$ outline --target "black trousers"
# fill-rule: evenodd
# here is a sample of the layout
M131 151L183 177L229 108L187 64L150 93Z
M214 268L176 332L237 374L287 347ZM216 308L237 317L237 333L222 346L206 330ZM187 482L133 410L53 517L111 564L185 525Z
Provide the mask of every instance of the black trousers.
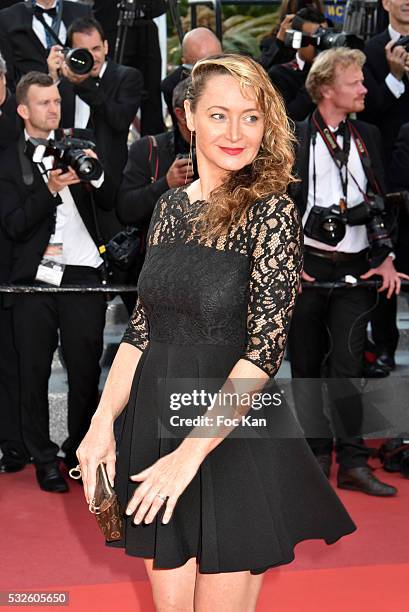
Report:
M12 319L12 310L9 308L5 308L2 302L2 296L0 296L0 448L5 455L10 451L17 451L24 459L29 457L24 445L22 434L20 411L18 357L15 349L14 342Z
M349 379L361 378L367 325L370 315L367 311L376 303L376 293L370 288L337 289L311 289L304 290L297 300L290 329L289 342L292 374L293 378L311 379L294 385L294 397L298 414L302 425L307 424L307 432L313 431L313 437L306 438L315 455L332 453L333 439L335 434L337 462L347 468L365 465L369 454L360 435L363 411L360 393ZM365 254L349 262L333 262L306 252L304 270L319 281L336 281L348 274L357 277L369 269ZM324 413L324 404L321 379L324 375L326 379L331 408L331 419L337 431L333 432L330 423ZM324 369L322 363L327 355Z
M23 434L26 445L36 464L55 462L59 447L50 439L49 425L48 382L50 378L53 354L58 344L58 331L64 361L67 369L68 383L68 436L62 447L68 459L75 459L75 451L87 431L92 416L97 406L100 371L99 362L102 354L106 304L103 294L38 294L17 296L13 310L14 327L19 363L21 386L21 407ZM95 269L82 266L66 266L62 284L79 284L89 286L100 284L99 274Z
M144 87L145 95L141 105L141 135L156 134L163 132L164 128L160 85L161 81L161 55L159 41L158 30L156 24L150 20L140 20L135 23L135 25L128 29L123 64L137 68L141 71L144 79Z
M397 325L397 296L395 295L388 299L383 291L379 296L379 302L376 308L371 315L371 322L372 338L376 346L379 351L387 351L389 354L394 355L398 345L399 339L399 331Z

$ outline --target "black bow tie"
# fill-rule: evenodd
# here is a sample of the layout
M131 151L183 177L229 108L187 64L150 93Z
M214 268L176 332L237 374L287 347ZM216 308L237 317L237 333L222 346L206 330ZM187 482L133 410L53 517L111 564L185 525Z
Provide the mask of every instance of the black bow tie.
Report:
M332 132L333 137L342 136L343 138L345 134L345 130L347 129L346 121L342 121L334 132Z
M48 15L52 17L58 16L57 15L57 11L56 7L51 8L49 9L45 9L40 6L36 5L34 9L34 13L36 17L41 16Z

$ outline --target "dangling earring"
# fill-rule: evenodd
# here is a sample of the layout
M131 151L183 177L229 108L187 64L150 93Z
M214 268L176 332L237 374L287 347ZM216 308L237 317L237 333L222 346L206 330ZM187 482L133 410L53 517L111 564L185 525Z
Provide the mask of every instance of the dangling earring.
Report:
M188 161L185 178L185 185L187 182L187 180L189 172L189 168L191 167L193 171L193 163L192 159L193 153L193 129L190 133L190 147Z

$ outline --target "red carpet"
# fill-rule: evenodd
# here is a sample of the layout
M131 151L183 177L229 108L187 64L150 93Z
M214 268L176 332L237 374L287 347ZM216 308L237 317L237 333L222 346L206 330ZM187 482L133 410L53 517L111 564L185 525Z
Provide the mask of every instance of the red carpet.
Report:
M21 590L36 590L70 591L69 610L77 612L149 612L153 609L142 561L124 555L123 550L105 548L93 517L89 515L80 486L72 481L70 494L61 495L41 492L35 481L34 469L31 465L18 474L1 476L1 554L0 591ZM297 546L295 563L267 571L257 612L360 612L368 610L372 612L409 612L409 480L379 470L376 475L399 488L396 498L382 499L351 492L337 491L359 528L357 532L330 546L320 541L303 542ZM35 606L36 610L49 610L44 606Z

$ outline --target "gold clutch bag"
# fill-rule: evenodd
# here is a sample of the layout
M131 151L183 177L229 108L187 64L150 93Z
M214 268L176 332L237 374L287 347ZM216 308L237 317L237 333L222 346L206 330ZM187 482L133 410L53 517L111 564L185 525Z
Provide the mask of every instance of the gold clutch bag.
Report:
M123 522L117 497L109 481L105 464L102 463L97 466L96 483L94 497L89 504L89 509L96 517L97 522L107 542L123 539ZM77 467L70 470L69 474L73 479L81 479L81 470L79 464Z

